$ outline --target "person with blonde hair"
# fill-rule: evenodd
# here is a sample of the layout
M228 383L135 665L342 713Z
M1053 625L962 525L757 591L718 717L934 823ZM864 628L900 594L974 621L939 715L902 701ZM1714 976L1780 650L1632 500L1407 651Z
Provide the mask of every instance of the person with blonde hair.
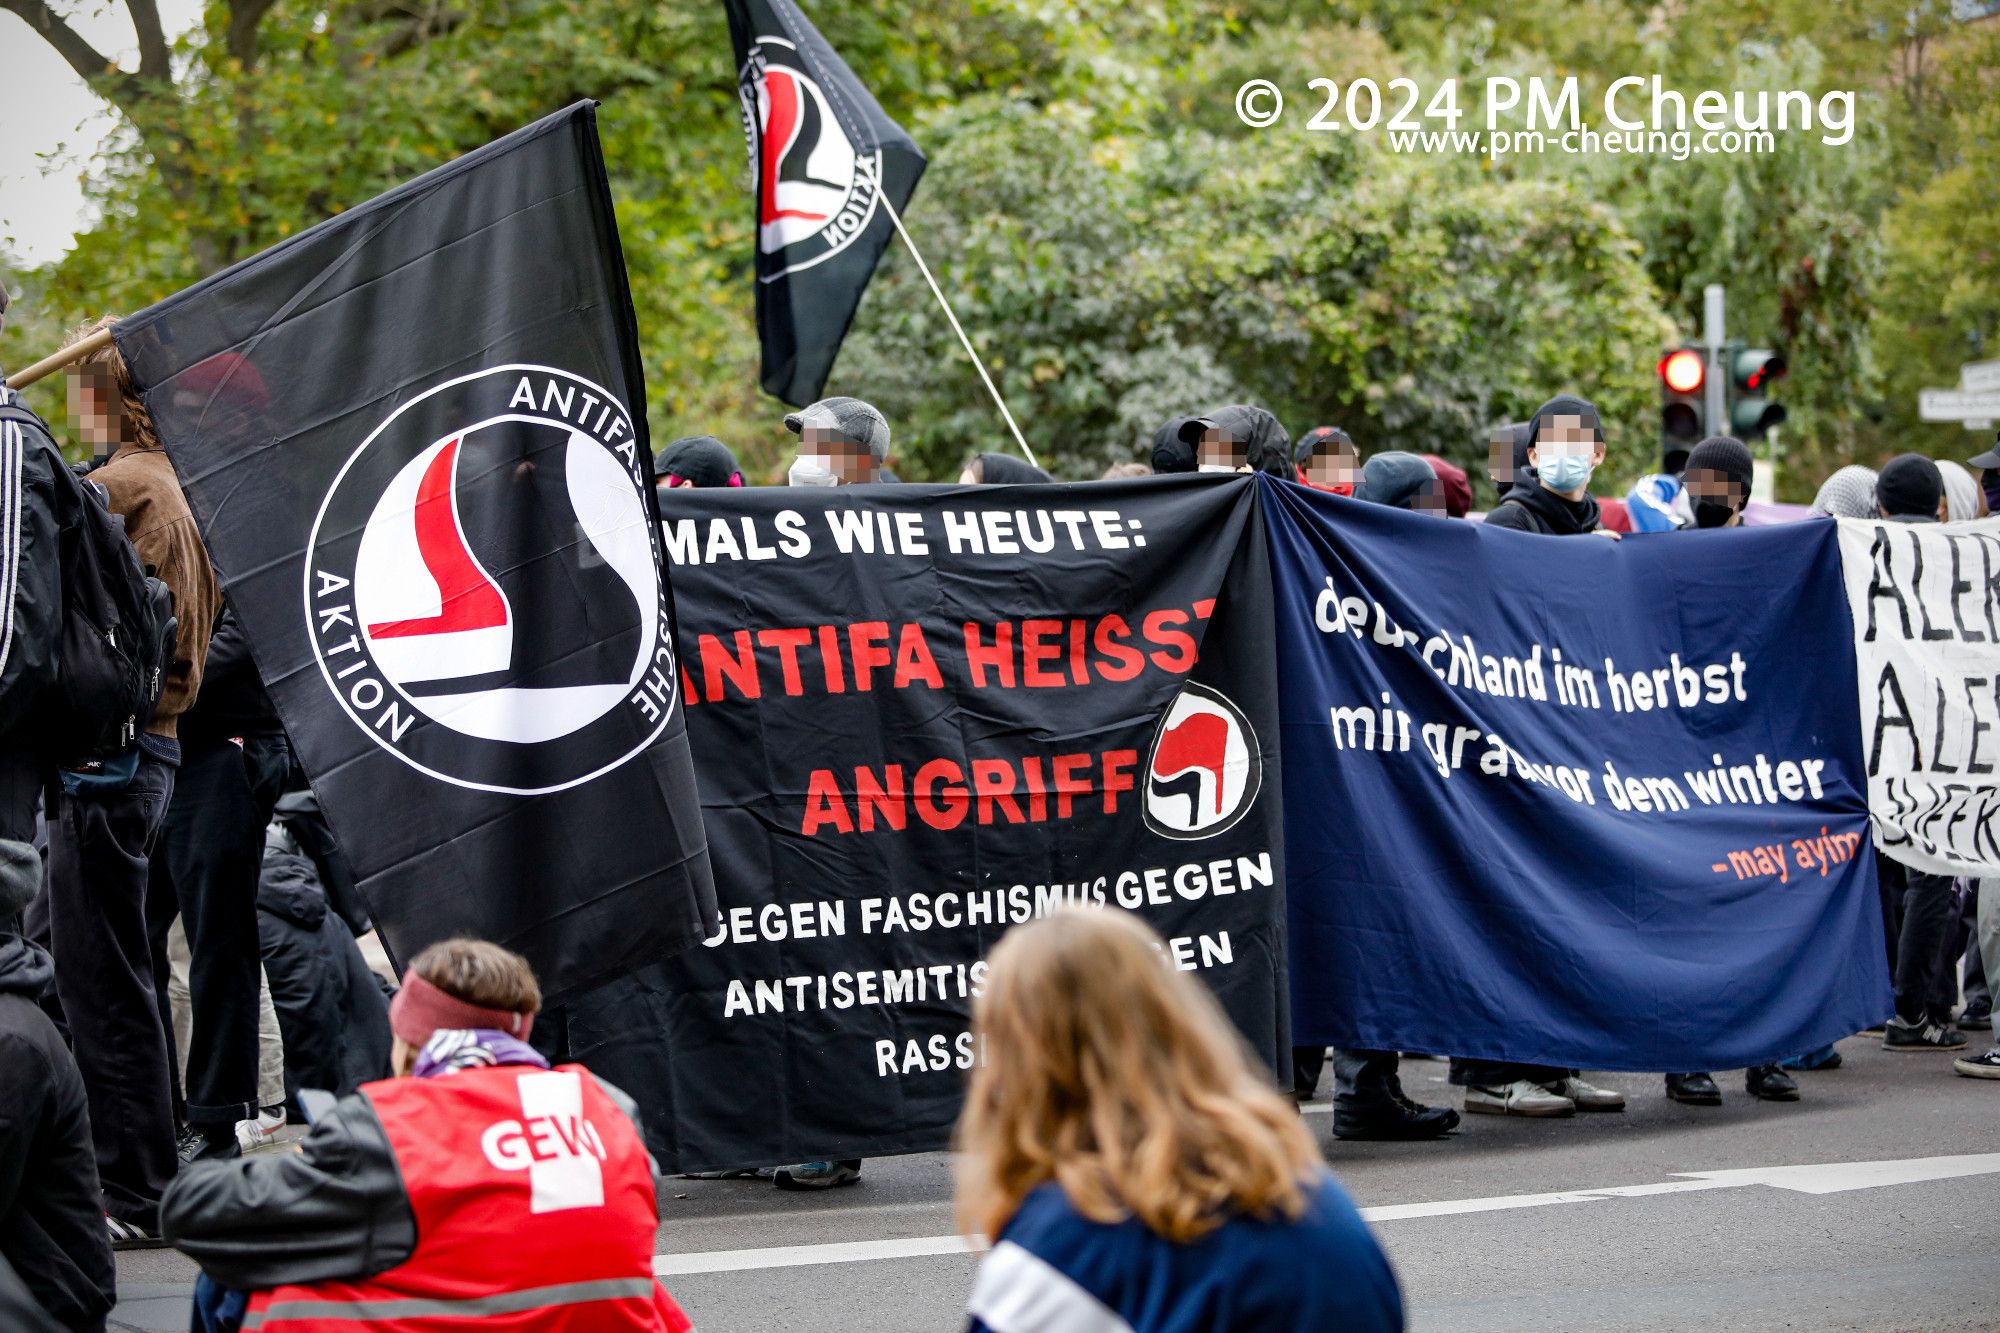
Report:
M1394 1272L1350 1200L1330 1175L1294 1109L1276 1093L1206 988L1170 966L1160 937L1136 917L1114 909L1066 909L1010 932L993 951L973 1021L982 1060L971 1077L957 1133L959 1226L994 1239L969 1299L971 1333L1013 1333L1072 1328L1102 1333L1193 1333L1193 1329L1399 1331L1404 1321Z
M513 1333L586 1329L607 1333L689 1333L692 1324L652 1274L658 1211L653 1169L629 1097L575 1064L551 1065L526 1042L542 1002L537 980L523 957L485 941L453 938L425 949L410 963L390 1011L393 1076L336 1101L302 1094L314 1126L297 1151L192 1165L175 1180L162 1204L163 1235L204 1270L194 1296L198 1330L229 1333L245 1325L274 1333L352 1326L411 1333L440 1327Z

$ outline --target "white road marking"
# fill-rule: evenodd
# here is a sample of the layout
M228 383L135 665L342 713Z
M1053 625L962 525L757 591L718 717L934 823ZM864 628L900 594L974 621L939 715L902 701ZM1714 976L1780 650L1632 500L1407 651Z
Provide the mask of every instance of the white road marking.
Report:
M988 1248L984 1240L972 1240L960 1235L930 1237L657 1255L653 1271L660 1276L827 1264L980 1252Z
M1371 1223L1755 1186L1763 1186L1810 1194L1822 1194L1985 1174L2000 1174L2000 1152L1900 1160L1766 1167L1676 1174L1678 1179L1648 1184L1371 1207L1360 1210ZM657 1275L666 1276L979 1253L988 1248L985 1239L949 1235L911 1238L657 1255L653 1264Z

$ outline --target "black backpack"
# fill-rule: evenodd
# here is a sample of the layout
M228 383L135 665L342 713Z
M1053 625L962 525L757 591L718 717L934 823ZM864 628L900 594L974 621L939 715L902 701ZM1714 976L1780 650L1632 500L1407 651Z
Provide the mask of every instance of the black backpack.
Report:
M126 535L123 517L111 511L103 488L85 479L74 488L79 498L73 541L63 571L63 611L58 655L58 673L48 731L59 761L67 767L117 756L130 749L154 714L173 658L178 628L170 589L142 564ZM41 423L21 408L0 406L0 417Z

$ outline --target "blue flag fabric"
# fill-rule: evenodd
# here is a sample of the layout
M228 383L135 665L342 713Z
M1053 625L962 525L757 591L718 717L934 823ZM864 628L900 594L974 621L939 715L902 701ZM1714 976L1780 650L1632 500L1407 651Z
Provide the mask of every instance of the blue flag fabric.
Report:
M1358 502L1263 480L1276 604L1295 1041L1606 1069L1670 1071L1740 1067L1775 1061L1851 1034L1893 1008L1868 824L1850 627L1832 522L1611 540L1523 535Z

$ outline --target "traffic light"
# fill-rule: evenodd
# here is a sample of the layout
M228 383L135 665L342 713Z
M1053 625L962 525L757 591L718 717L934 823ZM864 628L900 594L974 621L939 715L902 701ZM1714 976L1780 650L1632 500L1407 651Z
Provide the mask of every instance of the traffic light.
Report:
M1745 441L1758 439L1787 418L1786 408L1764 397L1772 383L1786 374L1788 365L1782 356L1769 349L1732 344L1727 349L1730 397L1729 416L1732 434Z
M1662 446L1666 471L1677 472L1690 447L1704 436L1704 404L1703 391L1706 374L1706 359L1701 347L1684 345L1668 353L1658 364L1662 396L1661 422L1663 439Z

